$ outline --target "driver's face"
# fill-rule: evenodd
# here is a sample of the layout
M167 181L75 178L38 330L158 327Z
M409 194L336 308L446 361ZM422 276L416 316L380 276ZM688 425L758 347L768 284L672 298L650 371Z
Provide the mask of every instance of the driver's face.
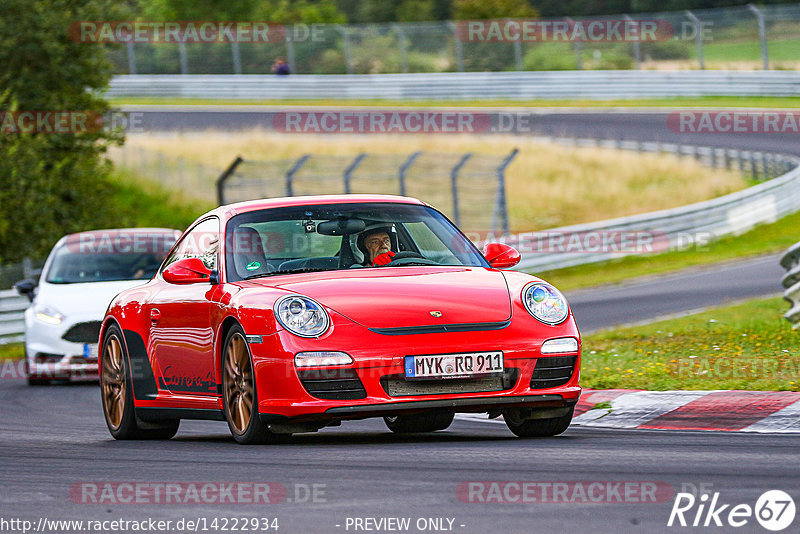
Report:
M391 241L389 235L385 232L381 232L370 235L365 239L364 244L369 254L370 262L374 261L377 256L383 253L389 252L391 249Z

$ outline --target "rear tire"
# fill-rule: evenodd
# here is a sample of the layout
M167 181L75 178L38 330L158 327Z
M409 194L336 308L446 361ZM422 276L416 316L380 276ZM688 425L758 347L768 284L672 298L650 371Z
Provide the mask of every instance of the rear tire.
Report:
M269 427L260 420L258 409L258 396L252 359L243 329L238 324L231 328L226 337L222 357L223 395L223 411L231 433L237 442L244 445L287 442L292 434L277 434L270 431Z
M440 412L426 413L406 415L386 416L384 418L385 423L392 432L401 434L408 433L422 433L431 432L448 428L454 419L454 413Z
M180 420L169 420L154 422L141 422L136 417L133 397L132 378L129 372L128 360L120 329L115 325L110 325L105 334L102 347L100 388L104 415L110 433L116 440L162 440L172 438L178 431Z
M570 424L573 416L574 406L570 408L568 413L560 417L541 419L518 419L513 412L505 412L503 416L508 428L516 435L523 438L544 437L550 437L558 435L566 431Z

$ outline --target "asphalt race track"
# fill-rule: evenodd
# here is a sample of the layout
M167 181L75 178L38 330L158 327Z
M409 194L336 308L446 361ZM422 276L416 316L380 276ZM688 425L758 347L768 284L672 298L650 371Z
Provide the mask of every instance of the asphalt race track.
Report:
M41 519L112 520L172 520L170 531L222 532L222 528L176 528L177 520L204 520L207 527L226 518L278 518L279 533L398 532L447 532L485 534L712 531L766 532L752 516L743 527L667 527L676 492L719 492L719 504L731 505L719 518L724 522L731 507L742 503L752 507L765 490L782 489L800 503L799 435L793 435L570 428L562 437L534 440L518 440L501 424L458 418L448 430L429 435L399 437L389 433L381 420L358 421L296 437L287 445L241 447L231 439L225 423L184 421L176 438L166 442L115 442L105 428L97 383L31 387L21 378L5 371L0 377L0 532L13 532L2 520L26 519L36 527ZM781 271L775 255L621 285L566 293L584 332L719 304L729 300L778 293ZM665 141L772 150L800 154L800 146L788 136L679 136L659 126L666 113L537 113L536 131L548 134ZM105 496L103 504L86 504L85 488L122 483L158 485L177 482L200 485L204 483L271 483L271 496L284 487L287 495L270 504L215 504L186 498L184 502L118 502L119 493ZM464 488L469 481L487 489L493 480L508 490L504 482L538 482L540 488L567 482L570 488L601 482L602 486L656 484L657 502L639 502L641 494L609 491L592 503L571 492L553 502L500 503L496 500L521 500L518 490L502 495L478 492L472 502ZM171 130L235 129L263 125L274 111L159 111L142 112L144 131ZM409 529L379 529L367 519L410 518ZM75 529L51 527L47 532L71 532ZM698 506L685 513L690 525ZM797 532L799 518L785 532ZM493 494L492 502L473 501ZM441 523L419 523L428 519L440 519Z
M781 293L783 289L779 281L786 271L779 265L780 253L751 259L684 270L679 273L617 285L565 292L582 334L618 325L643 322L660 317L721 305L727 302Z
M734 148L739 149L774 152L800 155L799 134L765 133L754 134L736 133L694 133L673 131L668 120L671 111L648 111L623 109L606 111L586 111L513 108L505 110L496 108L450 108L457 111L487 113L491 124L490 132L525 135L539 135L621 140L632 140ZM272 129L275 114L290 110L344 111L353 109L381 111L379 106L366 108L246 106L227 106L122 106L122 111L137 114L130 120L134 128L130 133L145 133L163 131L201 131L209 129L227 131L255 128ZM411 107L394 108L413 112ZM392 109L388 103L386 109Z
M177 437L167 442L113 442L104 425L97 384L29 388L23 380L0 379L0 446L3 467L0 476L0 502L3 518L23 518L37 523L39 518L99 520L156 518L165 520L246 517L278 518L281 533L322 533L355 532L345 529L347 518L412 517L411 532L423 532L412 526L420 518L452 518L452 532L470 533L633 532L671 532L679 527L666 527L676 492L703 487L707 492L720 492L720 503L753 505L765 490L780 489L796 497L800 494L800 465L797 461L798 436L656 431L617 431L572 428L560 437L536 440L519 440L501 424L457 419L447 431L422 436L394 437L379 420L358 421L295 438L292 444L248 447L239 446L230 438L225 423L184 422ZM178 482L192 483L211 482L277 482L287 489L286 501L278 504L198 504L191 500L177 504L120 504L112 497L112 504L84 504L75 486L84 483L121 482L154 484ZM608 502L505 503L469 501L469 494L456 493L461 483L470 481L584 482L655 482L660 489L655 503L623 502L626 493L606 492ZM765 532L753 519L737 532ZM316 499L307 496L316 483ZM509 492L510 499L519 499L518 493Z

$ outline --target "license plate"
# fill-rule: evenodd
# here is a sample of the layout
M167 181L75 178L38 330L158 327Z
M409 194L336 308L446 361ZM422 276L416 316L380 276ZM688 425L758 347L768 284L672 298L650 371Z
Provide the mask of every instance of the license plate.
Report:
M94 344L84 343L83 348L83 357L87 359L97 359L98 355L98 345Z
M405 374L406 379L413 380L449 379L502 374L503 370L503 354L500 350L493 352L467 353L456 354L405 356L404 360Z

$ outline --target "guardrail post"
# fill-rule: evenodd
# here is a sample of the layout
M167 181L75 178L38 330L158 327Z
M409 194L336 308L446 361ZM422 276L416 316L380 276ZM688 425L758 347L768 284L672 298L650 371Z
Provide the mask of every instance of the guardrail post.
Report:
M769 70L769 61L767 41L765 22L763 14L754 4L748 4L747 7L757 18L761 48L762 60L762 66L763 70Z
M305 155L301 156L287 172L285 177L286 181L285 185L286 191L286 196L293 196L293 180L294 176L307 161L312 157L309 153Z
M635 62L636 70L641 69L641 51L640 42L638 39L633 41L633 46ZM630 16L626 14L627 15L623 15L623 19L629 22L636 23ZM640 27L637 22L638 30L637 35L641 34L640 33Z
M697 53L699 68L704 71L705 68L703 50L703 35L702 37L703 30L701 21L690 11L686 9L685 13L694 26L696 34L695 36Z
M234 40L231 43L231 47L232 59L234 74L238 75L242 74L242 70L240 50L238 45L238 41Z
M411 154L407 160L403 163L399 169L398 175L399 187L399 194L402 196L406 196L406 175L408 170L411 166L422 153L420 150Z
M185 42L179 40L178 44L179 58L180 62L181 74L187 74L189 73L187 52Z
M463 52L463 48L461 40L458 33L458 26L452 22L447 22L453 33L454 43L454 47L456 63L457 70L460 72L464 72L465 68L464 63Z
M224 190L225 183L228 179L235 171L238 166L244 161L241 156L237 156L233 162L228 167L220 176L216 182L218 205L225 205Z
M343 176L344 186L344 190L345 194L351 194L351 182L352 174L361 162L366 156L366 153L361 153L354 159L352 163L348 166L344 172Z
M456 225L460 227L460 211L458 197L458 174L462 168L472 156L472 153L466 153L451 170L450 177L451 175L451 193L453 200L454 217Z
M136 63L134 43L133 40L129 40L126 45L127 53L128 64L129 74L133 75L137 74L137 70Z
M391 24L392 28L397 35L399 48L401 57L401 64L403 73L409 73L409 68L407 46L407 42L406 37L401 25L397 24Z

